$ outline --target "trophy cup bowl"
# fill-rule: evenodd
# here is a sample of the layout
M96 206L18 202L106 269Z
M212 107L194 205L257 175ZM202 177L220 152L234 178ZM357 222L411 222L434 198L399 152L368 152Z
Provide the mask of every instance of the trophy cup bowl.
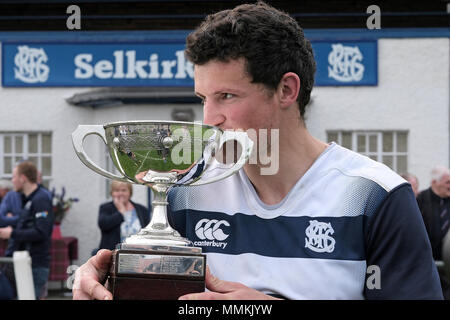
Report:
M123 243L118 244L113 253L113 258L108 278L108 288L113 294L113 299L176 299L183 294L205 291L206 255L202 254L201 248L194 247L190 240L183 237L169 225L167 214L167 195L171 187L179 185L188 185L192 186L208 184L221 180L237 172L248 160L252 151L253 143L244 132L234 131L223 131L219 128L198 123L171 121L152 121L127 121L110 123L105 125L79 125L72 135L72 141L76 154L85 165L97 173L110 179L148 186L153 191L152 211L150 223L136 234L125 239ZM233 140L240 144L242 151L236 162L226 171L212 178L202 179L202 175L209 167L218 151L228 142ZM120 175L109 172L100 167L89 158L83 148L84 139L91 134L99 135L107 146L112 160Z

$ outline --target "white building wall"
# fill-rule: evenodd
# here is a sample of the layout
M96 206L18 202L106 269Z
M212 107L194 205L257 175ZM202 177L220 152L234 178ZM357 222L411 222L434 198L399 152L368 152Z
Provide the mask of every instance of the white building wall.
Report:
M312 94L314 100L307 112L307 127L319 139L326 140L326 130L377 130L408 130L408 170L419 178L421 190L429 187L431 167L437 164L449 165L449 91L450 81L449 77L450 43L448 38L415 39L378 39L378 86L370 87L315 87Z
M449 78L450 44L448 38L437 39L380 39L378 43L379 83L377 87L318 87L313 90L314 101L307 112L307 125L314 136L326 140L326 130L409 130L408 161L409 171L418 175L422 189L428 186L430 167L435 164L449 165ZM19 131L52 131L52 187L66 187L68 196L80 198L80 202L74 204L62 225L62 234L79 238L79 258L74 264L83 264L90 256L91 250L98 246L100 235L97 223L99 205L105 201L105 179L84 166L75 155L71 141L71 134L79 124L103 124L114 121L129 120L170 120L172 108L194 108L196 121L202 119L201 105L134 105L94 108L72 106L65 102L66 97L89 90L89 88L0 88L0 132ZM91 135L86 142L86 150L93 160L104 167L104 148L99 137ZM135 185L133 200L147 206L147 195L145 187Z

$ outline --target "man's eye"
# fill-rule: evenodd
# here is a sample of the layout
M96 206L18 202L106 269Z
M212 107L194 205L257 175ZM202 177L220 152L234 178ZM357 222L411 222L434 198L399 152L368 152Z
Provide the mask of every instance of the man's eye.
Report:
M234 95L230 93L224 93L223 96L224 99L229 99L234 97Z

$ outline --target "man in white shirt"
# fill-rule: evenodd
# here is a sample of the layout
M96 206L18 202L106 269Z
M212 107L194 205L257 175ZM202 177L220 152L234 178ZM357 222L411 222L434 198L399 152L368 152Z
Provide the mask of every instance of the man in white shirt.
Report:
M278 171L268 176L260 173L267 165L260 162L246 164L238 174L208 186L174 188L169 195L170 217L174 227L208 255L207 292L187 294L180 299L427 299L442 299L441 288L424 226L409 184L385 166L334 144L329 145L313 137L308 131L304 122L304 114L314 82L315 63L311 45L293 18L261 2L256 4L243 5L211 15L187 38L186 56L195 66L195 93L202 99L204 107L204 123L224 129L266 130L269 138L273 129L279 132L279 141L269 141L268 145L279 143ZM75 299L111 299L111 294L100 283L108 270L111 251L101 251L78 270L73 293ZM382 282L366 285L372 270L379 271ZM256 136L256 149L260 148L261 137Z

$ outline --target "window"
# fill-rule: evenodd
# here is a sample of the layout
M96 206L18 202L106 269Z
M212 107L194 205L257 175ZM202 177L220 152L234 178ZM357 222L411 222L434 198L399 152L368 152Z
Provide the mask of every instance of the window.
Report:
M52 138L51 133L45 133L32 132L28 133L0 133L0 174L1 178L11 179L14 167L21 161L27 160L33 162L42 174L42 184L48 188L52 177Z
M385 164L398 173L404 173L408 171L407 156L407 140L408 136L406 131L327 131L327 138L328 142L334 141L342 146L367 156L374 160L381 162Z

